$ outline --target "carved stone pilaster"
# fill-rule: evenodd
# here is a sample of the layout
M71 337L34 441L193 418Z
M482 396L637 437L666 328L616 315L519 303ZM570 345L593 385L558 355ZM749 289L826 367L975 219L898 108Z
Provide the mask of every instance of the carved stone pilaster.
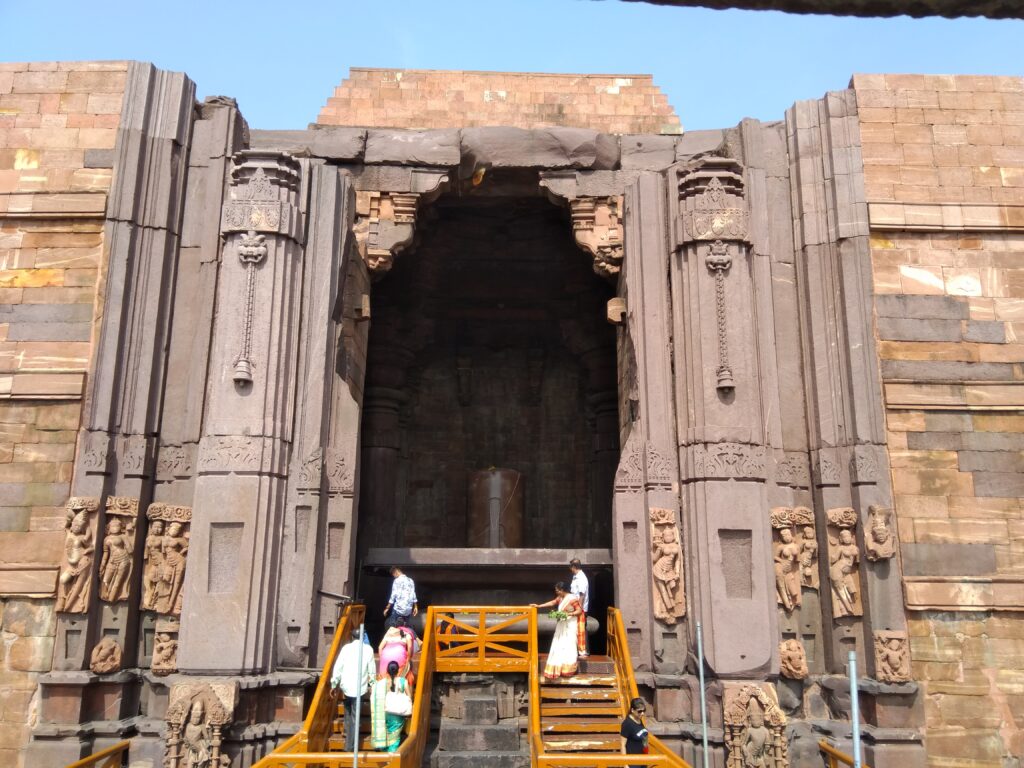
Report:
M138 498L110 496L106 501L106 527L101 553L99 596L101 600L112 603L128 601L134 565L133 558L135 550L136 532L139 502Z
M223 768L231 763L229 757L222 753L222 741L225 728L232 720L238 697L238 684L234 682L215 682L211 683L178 683L171 688L166 716L167 726L166 751L164 761L165 768Z
M621 269L624 254L622 221L623 199L621 195L598 197L579 197L569 201L573 232L576 243L593 257L593 268L595 273L603 277L613 279L617 277Z
M65 506L65 541L59 571L56 602L56 612L83 614L89 609L96 544L98 499L86 497L70 497Z

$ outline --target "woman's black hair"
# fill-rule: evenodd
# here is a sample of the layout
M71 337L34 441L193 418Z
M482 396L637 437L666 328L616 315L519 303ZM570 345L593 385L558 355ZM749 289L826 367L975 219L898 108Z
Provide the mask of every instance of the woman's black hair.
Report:
M393 691L395 690L395 679L399 669L399 665L396 661L392 661L388 663L387 672L391 680L390 690Z
M637 697L632 699L630 703L630 707L631 711L646 710L646 703L644 699L640 697Z
M554 590L561 592L566 592L568 591L564 582L560 581L554 585Z
M407 617L399 615L395 617L394 623L396 627L403 627L407 626L408 622Z

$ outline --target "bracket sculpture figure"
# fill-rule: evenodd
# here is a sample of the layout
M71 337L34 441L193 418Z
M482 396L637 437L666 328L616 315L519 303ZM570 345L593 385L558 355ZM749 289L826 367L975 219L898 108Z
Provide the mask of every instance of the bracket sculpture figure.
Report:
M151 662L151 668L154 674L160 676L167 676L177 671L177 660L178 632L180 627L178 618L172 617L161 617L156 621L154 644Z
M144 558L143 591L141 607L161 614L180 615L182 595L189 546L192 511L190 507L153 503L146 512L151 526L145 544Z
M860 553L855 540L854 531L857 520L857 512L851 508L836 508L827 511L828 526L829 574L832 594L833 614L835 618L863 615L859 570L860 562Z
M95 552L97 518L96 513L99 507L99 499L90 497L70 497L65 506L65 539L59 572L55 610L59 612L80 614L88 611L92 583Z
M876 677L879 681L892 683L905 682L911 680L911 672L908 636L906 632L898 631L875 631L874 638Z
M237 684L221 683L188 683L176 685L171 690L166 717L167 725L167 739L164 768L224 768L232 763L230 758L221 752L224 727L231 722L237 693Z
M747 684L740 686L727 686L724 695L725 740L727 752L727 768L788 768L786 728L787 719L780 707L774 687L769 684Z
M106 501L106 531L103 541L100 568L100 580L99 595L102 601L114 603L128 600L131 584L131 577L134 569L133 554L135 550L136 530L139 502L138 498L126 497L108 497Z
M113 636L106 635L95 646L90 657L90 670L97 674L109 674L120 670L122 663L122 648Z
M685 615L685 593L683 573L683 552L674 510L659 508L651 508L649 512L651 528L652 570L654 585L654 616L669 625L673 625Z
M578 246L589 253L593 259L593 269L596 274L604 278L615 280L621 270L624 254L622 221L623 199L621 195L598 197L581 197L569 200L569 204L574 238Z
M866 555L868 560L873 562L892 558L895 553L895 537L891 525L892 512L888 508L872 505L869 508L869 517L868 530L865 539Z
M805 649L800 640L793 638L780 642L780 671L783 677L795 680L805 679L809 673Z

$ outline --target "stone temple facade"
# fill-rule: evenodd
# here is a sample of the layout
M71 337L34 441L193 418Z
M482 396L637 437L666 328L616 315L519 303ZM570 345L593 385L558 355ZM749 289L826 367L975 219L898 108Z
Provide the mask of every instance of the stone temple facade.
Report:
M424 602L532 601L580 555L595 583L593 615L611 603L623 610L639 680L662 736L694 764L701 756L694 631L700 621L708 661L712 763L737 767L752 700L769 714L774 765L820 766L816 742L824 734L849 743L848 651L859 653L866 757L871 766L1019 766L1024 747L1024 333L1024 80L981 76L855 75L848 88L796 104L776 121L686 133L649 77L353 69L308 130L252 130L229 97L198 101L188 77L135 62L0 64L0 765L60 766L124 736L133 737L133 765L160 765L197 701L231 764L248 767L298 724L334 626L339 594L381 605L388 563L401 563L417 578ZM518 548L470 548L471 473L494 466L516 470L524 480Z

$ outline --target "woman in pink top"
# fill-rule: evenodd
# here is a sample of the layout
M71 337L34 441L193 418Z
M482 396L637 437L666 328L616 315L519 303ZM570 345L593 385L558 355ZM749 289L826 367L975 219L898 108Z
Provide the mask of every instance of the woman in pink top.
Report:
M379 645L379 663L378 670L379 676L384 676L387 672L388 665L392 660L399 665L400 672L404 677L408 671L408 664L412 654L413 642L410 635L405 633L402 628L405 618L399 615L396 619L396 625L388 629Z

